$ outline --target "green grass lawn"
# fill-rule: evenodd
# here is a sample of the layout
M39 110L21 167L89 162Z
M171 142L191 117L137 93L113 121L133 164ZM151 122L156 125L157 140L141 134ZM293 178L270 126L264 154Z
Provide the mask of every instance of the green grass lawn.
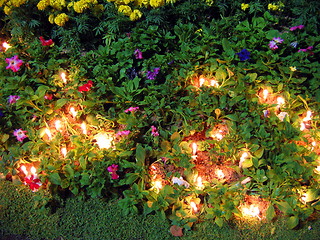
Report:
M295 230L289 230L286 226L285 222L280 219L274 222L249 222L233 221L221 228L209 220L195 224L192 230L185 232L183 237L173 237L169 231L170 225L169 220L163 220L157 216L153 215L144 216L140 215L124 216L121 211L116 202L105 202L100 199L90 199L86 201L73 198L69 198L64 205L60 207L52 214L48 208L35 208L36 203L34 198L39 193L33 193L28 189L23 186L18 186L8 181L0 181L0 235L1 239L25 239L34 240L38 239L81 240L89 239L96 240L110 239L114 240L155 239L219 239L223 240L238 239L262 239L293 240L298 239L315 240L319 239L320 220L312 221L306 223Z

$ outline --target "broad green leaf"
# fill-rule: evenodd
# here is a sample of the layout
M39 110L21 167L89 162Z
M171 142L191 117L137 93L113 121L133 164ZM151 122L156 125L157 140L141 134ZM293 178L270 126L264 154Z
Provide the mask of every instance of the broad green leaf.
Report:
M179 133L177 132L176 132L172 134L170 138L172 142L176 142L180 141L181 138Z
M215 219L215 223L220 227L222 227L224 223L223 218L217 217Z
M259 148L258 150L254 152L254 156L258 158L258 159L261 158L264 152L264 148Z
M227 77L227 73L224 69L220 67L217 71L216 70L215 76L218 81L224 81Z
M74 176L74 171L72 167L68 164L64 166L64 169L66 173L66 176L70 177L68 178L73 178Z
M296 216L292 216L288 218L287 221L287 225L289 229L292 229L296 227L299 223L299 218Z
M140 145L142 144L138 144L136 150L136 155L137 165L140 166L144 166L146 155L146 150Z
M59 185L61 184L61 178L59 174L59 173L56 172L49 175L49 181L54 184Z
M88 173L85 172L81 174L81 177L80 182L82 186L89 185L90 183L90 177Z
M291 206L287 203L289 202L284 201L282 202L278 202L276 203L280 211L281 211L286 215L288 215L293 214L293 210Z
M268 221L271 221L276 215L274 207L272 204L270 204L266 212L266 217Z
M55 109L59 109L65 105L68 101L68 99L61 99L57 100L55 105Z
M242 163L242 168L248 168L252 166L253 166L253 162L251 158L249 158L245 159Z

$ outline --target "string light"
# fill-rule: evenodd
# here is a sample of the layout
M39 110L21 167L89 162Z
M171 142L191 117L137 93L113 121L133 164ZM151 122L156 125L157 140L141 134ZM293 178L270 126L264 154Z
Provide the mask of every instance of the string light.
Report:
M64 83L67 83L66 74L67 73L63 72L60 74L60 77Z
M82 122L81 126L82 132L83 134L87 135L87 127L85 122Z

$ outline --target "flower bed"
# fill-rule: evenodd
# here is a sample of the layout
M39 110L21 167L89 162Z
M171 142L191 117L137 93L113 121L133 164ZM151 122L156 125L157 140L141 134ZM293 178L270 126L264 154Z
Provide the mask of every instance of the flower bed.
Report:
M89 11L79 12L75 9L64 24L48 26L41 22L44 12L34 13L38 18L19 14L23 9L29 14L32 3L15 7L4 21L0 88L1 154L0 171L8 178L18 179L33 191L40 191L54 199L61 194L110 199L120 198L119 203L125 213L156 213L171 220L174 229L180 234L179 228L189 229L201 219L213 219L218 226L235 218L273 219L280 215L287 217L289 228L294 228L319 211L319 133L317 128L319 107L319 63L316 58L319 51L319 39L316 22L294 17L294 11L279 3L260 4L256 2L223 6L221 2L203 1L198 5L193 1L172 1L173 6L150 0L151 9L140 7L144 17L138 21L124 12L124 16L110 3L104 3L104 8L114 10L97 14ZM89 29L91 21L104 18ZM195 11L188 15L183 11L189 8Z

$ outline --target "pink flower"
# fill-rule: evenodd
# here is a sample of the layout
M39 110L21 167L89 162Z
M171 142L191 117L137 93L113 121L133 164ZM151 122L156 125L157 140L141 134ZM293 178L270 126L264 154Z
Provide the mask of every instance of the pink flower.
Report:
M290 31L294 31L298 29L300 29L300 30L304 28L304 25L297 25L299 26L294 26L290 28Z
M123 130L125 131L120 131L117 133L115 134L119 136L125 135L126 136L130 134L130 130Z
M271 40L273 41L270 41L270 43L268 45L271 50L274 50L278 48L278 47L275 41Z
M152 136L155 136L153 137L158 136L159 136L159 132L158 132L156 127L155 126L151 126L151 132Z
M134 52L135 58L138 59L143 59L142 52L138 49L137 48Z
M8 63L8 67L7 65L6 69L10 69L14 72L17 72L20 68L23 63L23 61L19 59L17 55L13 56L15 57L10 58L6 58L6 62Z
M285 40L279 37L276 38L273 38L273 42L274 41L277 43L281 43Z
M14 130L14 131L13 135L16 136L17 140L21 142L26 138L28 137L24 134L28 131L24 131L21 129L18 129Z
M50 46L54 44L53 40L52 39L46 40L41 36L39 38L41 42L42 46Z
M130 107L124 111L125 113L132 112L139 110L139 107Z
M9 104L13 104L17 102L17 100L21 99L20 98L20 96L16 95L10 95L8 101Z
M313 46L310 46L305 49L299 49L298 52L304 52L311 51L313 48Z
M107 168L108 172L111 173L111 179L112 179L114 180L119 178L119 175L115 172L118 171L118 165L114 164L113 164Z
M90 80L89 79L88 83L85 84L79 87L78 86L78 91L82 92L86 91L90 91L92 86L93 86L93 82Z
M31 177L25 177L24 183L25 185L29 185L29 188L34 192L38 190L41 186L42 184L40 179L34 177L34 175L29 176Z

